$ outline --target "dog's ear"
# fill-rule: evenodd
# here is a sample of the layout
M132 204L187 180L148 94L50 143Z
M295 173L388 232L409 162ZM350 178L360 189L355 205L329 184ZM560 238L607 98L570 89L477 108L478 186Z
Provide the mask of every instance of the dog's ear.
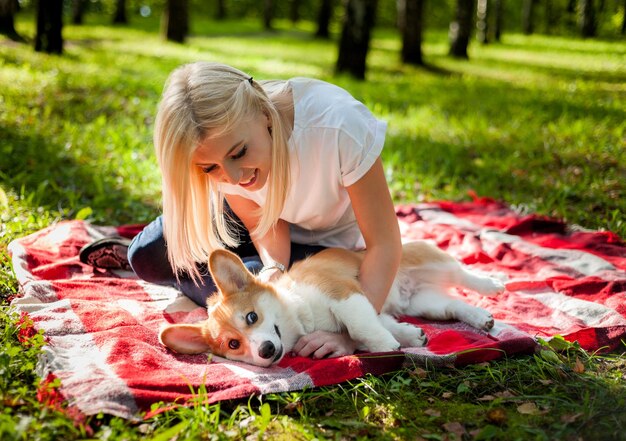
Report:
M187 354L197 354L206 352L211 348L203 335L202 330L202 324L174 324L166 327L161 330L159 335L159 339L162 344L178 353Z
M217 250L212 252L209 258L209 268L214 281L217 286L224 295L241 291L247 286L255 280L253 275L247 269L240 258L233 253L225 250Z

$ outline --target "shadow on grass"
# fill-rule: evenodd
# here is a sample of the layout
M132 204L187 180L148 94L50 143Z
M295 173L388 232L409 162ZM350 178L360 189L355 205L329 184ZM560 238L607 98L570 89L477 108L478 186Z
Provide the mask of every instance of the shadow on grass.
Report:
M516 50L520 50L536 52L555 52L598 56L599 55L607 55L611 56L622 55L626 55L626 45L616 45L613 43L623 43L623 40L615 39L607 39L597 38L586 40L569 38L565 38L557 36L543 36L527 37L518 34L511 38L505 35L503 42L497 43L497 47L501 47Z
M568 68L564 67L548 66L543 66L542 64L526 60L524 61L519 61L508 59L504 59L494 55L484 54L476 61L479 63L494 66L498 66L508 70L522 71L526 70L546 75L552 78L557 78L565 80L582 80L592 82L602 82L621 85L626 81L626 70L617 70L613 71L601 70L594 71L592 67L586 70L575 67Z
M78 163L67 153L65 147L51 142L43 137L29 130L22 130L0 125L0 137L3 141L0 151L0 185L6 190L11 190L21 198L20 203L30 206L34 211L39 207L52 211L59 211L63 218L73 218L80 209L90 206L93 211L93 222L119 224L149 221L157 215L159 208L130 193L116 181L117 177Z

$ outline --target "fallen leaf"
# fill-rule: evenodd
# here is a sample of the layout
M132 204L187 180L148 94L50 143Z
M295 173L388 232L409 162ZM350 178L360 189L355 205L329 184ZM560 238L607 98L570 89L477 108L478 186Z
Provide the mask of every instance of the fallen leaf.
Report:
M495 400L496 397L492 395L485 395L479 398L478 397L478 401L491 401Z
M144 435L150 433L152 430L151 426L149 424L145 423L138 425L137 427L137 431Z
M486 415L486 419L491 423L499 425L503 425L507 420L507 416L506 411L502 408L494 408L487 411Z
M448 399L455 395L451 392L445 392L443 393L442 394L442 398L447 399Z
M584 414L581 413L577 413L575 414L565 415L561 416L561 421L565 423L572 423L576 421L576 420Z
M427 409L424 411L424 415L425 414L432 417L439 417L441 416L441 412L434 409Z
M578 374L581 374L585 372L585 367L584 365L578 356L577 355L573 369L574 372Z
M540 412L535 404L531 402L527 402L522 404L517 407L517 411L521 414L530 415L534 415Z
M455 439L461 440L463 439L463 435L467 433L465 428L461 423L457 422L448 422L443 425L443 427L446 431L455 435Z
M515 397L515 394L509 390L507 390L500 392L496 392L495 395L498 398L510 398Z
M286 404L284 408L284 412L291 413L302 409L303 405L302 406L302 402L298 401L294 402L291 402Z
M421 368L417 367L411 373L411 375L419 378L422 379L427 377L428 373L427 371Z

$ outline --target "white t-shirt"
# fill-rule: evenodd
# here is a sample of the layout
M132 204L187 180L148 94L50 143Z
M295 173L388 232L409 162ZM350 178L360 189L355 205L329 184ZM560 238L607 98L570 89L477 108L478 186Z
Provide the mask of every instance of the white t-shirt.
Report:
M375 118L365 106L340 87L318 80L303 78L295 78L288 81L292 91L294 103L294 128L288 143L291 171L291 186L280 218L290 223L291 240L297 243L356 249L362 249L365 245L362 235L358 227L346 188L359 180L371 167L382 151L387 124ZM267 186L253 193L237 185L222 184L221 189L226 194L235 194L251 200L261 206L266 202Z

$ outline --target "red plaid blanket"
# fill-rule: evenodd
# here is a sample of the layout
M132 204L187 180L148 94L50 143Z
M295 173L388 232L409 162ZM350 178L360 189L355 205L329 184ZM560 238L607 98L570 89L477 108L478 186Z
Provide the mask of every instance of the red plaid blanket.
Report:
M134 235L138 228L95 227L83 221L65 221L10 243L15 272L23 291L11 304L31 318L36 329L44 329L47 341L40 365L44 378L48 373L61 380L60 392L70 405L84 414L106 413L132 418L155 402L185 402L203 384L210 402L339 383L368 373L379 374L420 363L463 365L498 358L504 354L527 353L535 348L535 337L548 339L556 334L578 342L588 350L615 348L626 333L626 247L613 233L572 231L560 222L532 215L521 215L504 205L488 200L467 203L446 202L398 207L398 217L404 239L430 239L472 268L506 279L507 291L496 298L460 291L456 294L468 302L492 311L497 324L489 334L456 322L429 322L408 317L404 319L422 326L429 339L426 347L381 354L365 354L322 360L286 356L276 368L258 368L214 357L173 354L158 343L158 330L165 322L193 322L206 318L206 312L173 289L139 281L132 273L95 270L78 262L78 252L83 245L106 234Z

